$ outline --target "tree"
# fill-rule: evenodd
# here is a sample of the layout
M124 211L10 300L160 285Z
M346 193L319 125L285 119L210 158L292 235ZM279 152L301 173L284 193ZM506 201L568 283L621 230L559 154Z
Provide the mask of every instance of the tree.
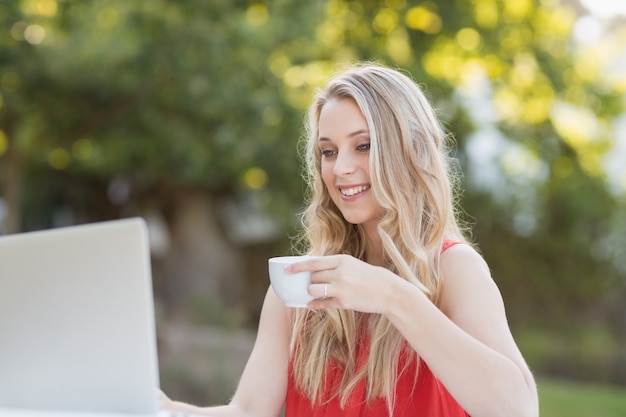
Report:
M301 187L297 181L287 181L284 172L297 172L297 161L294 155L301 115L281 97L281 83L268 66L268 59L274 47L291 42L290 33L305 33L306 21L281 18L287 15L298 18L317 6L303 7L277 2L281 14L269 15L266 5L237 2L187 2L180 4L164 1L145 3L116 1L33 1L3 6L4 25L13 29L3 34L3 87L2 130L6 139L5 171L11 169L13 160L21 161L24 165L18 172L32 171L37 182L42 175L96 179L106 185L112 177L130 178L132 188L157 187L161 184L193 184L213 193L233 193L240 189L261 189L270 184L277 202L290 199ZM47 226L49 220L11 221L11 231ZM21 211L11 193L5 193L12 214ZM5 174L7 192L22 181Z
M616 330L624 325L617 291L624 294L623 235L624 190L610 182L603 161L614 145L613 121L624 112L624 87L602 74L600 49L574 43L571 32L580 11L562 1L461 0L408 2L401 0L229 1L225 0L176 2L155 0L149 2L58 0L0 1L0 19L6 29L0 35L0 143L1 192L9 207L5 227L11 232L52 226L60 208L70 207L74 221L106 219L137 212L142 205L155 205L172 227L183 189L208 195L212 203L233 200L269 213L283 225L283 236L293 232L303 192L296 149L301 134L302 116L314 90L339 66L357 60L376 60L405 69L422 84L455 141L463 178L460 204L505 296L514 326L535 321L560 323L580 309L579 320L611 316ZM265 284L265 275L253 278ZM281 250L289 247L283 238Z

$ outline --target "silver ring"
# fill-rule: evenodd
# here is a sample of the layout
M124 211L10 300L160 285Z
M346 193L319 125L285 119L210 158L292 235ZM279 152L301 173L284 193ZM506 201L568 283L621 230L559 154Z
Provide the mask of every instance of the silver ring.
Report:
M328 283L325 283L324 286L324 294L323 298L327 298L328 288Z

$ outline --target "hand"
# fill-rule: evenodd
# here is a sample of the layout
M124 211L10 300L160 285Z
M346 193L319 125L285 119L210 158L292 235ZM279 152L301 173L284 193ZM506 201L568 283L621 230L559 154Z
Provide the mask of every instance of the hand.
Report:
M157 389L157 401L158 409L161 410L174 410L175 408L174 403L164 392L159 389Z
M371 265L348 255L335 255L329 256L316 257L286 266L285 271L289 273L295 273L305 271L312 271L312 283L307 291L316 299L308 303L308 307L312 309L325 309L330 308L347 309L371 313L384 313L391 298L393 283L402 279L385 268Z

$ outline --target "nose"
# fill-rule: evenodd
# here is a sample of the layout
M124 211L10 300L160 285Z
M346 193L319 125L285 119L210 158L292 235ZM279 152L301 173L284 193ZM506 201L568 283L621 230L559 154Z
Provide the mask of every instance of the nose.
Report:
M344 176L349 175L355 172L356 168L356 162L355 157L348 152L344 151L345 152L338 152L336 158L334 166L334 174L338 176Z

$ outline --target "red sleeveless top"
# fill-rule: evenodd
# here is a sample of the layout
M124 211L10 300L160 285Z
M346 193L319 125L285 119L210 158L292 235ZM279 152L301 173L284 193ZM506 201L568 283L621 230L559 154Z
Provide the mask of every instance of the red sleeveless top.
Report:
M406 354L401 354L398 366L398 377L395 400L392 417L470 417L451 396L443 385L434 375L423 361L412 361L407 363L408 358ZM325 385L326 389L320 403L314 405L306 395L299 390L293 376L291 363L289 368L288 383L285 411L284 417L380 417L389 416L386 399L381 396L368 405L366 401L366 388L365 381L361 380L351 394L344 409L340 405L340 398L331 398L341 381L343 371L341 367L330 362L327 370ZM366 363L369 352L369 344L366 337L360 338L357 348L357 366L361 367ZM442 248L442 252L458 242L446 241Z

